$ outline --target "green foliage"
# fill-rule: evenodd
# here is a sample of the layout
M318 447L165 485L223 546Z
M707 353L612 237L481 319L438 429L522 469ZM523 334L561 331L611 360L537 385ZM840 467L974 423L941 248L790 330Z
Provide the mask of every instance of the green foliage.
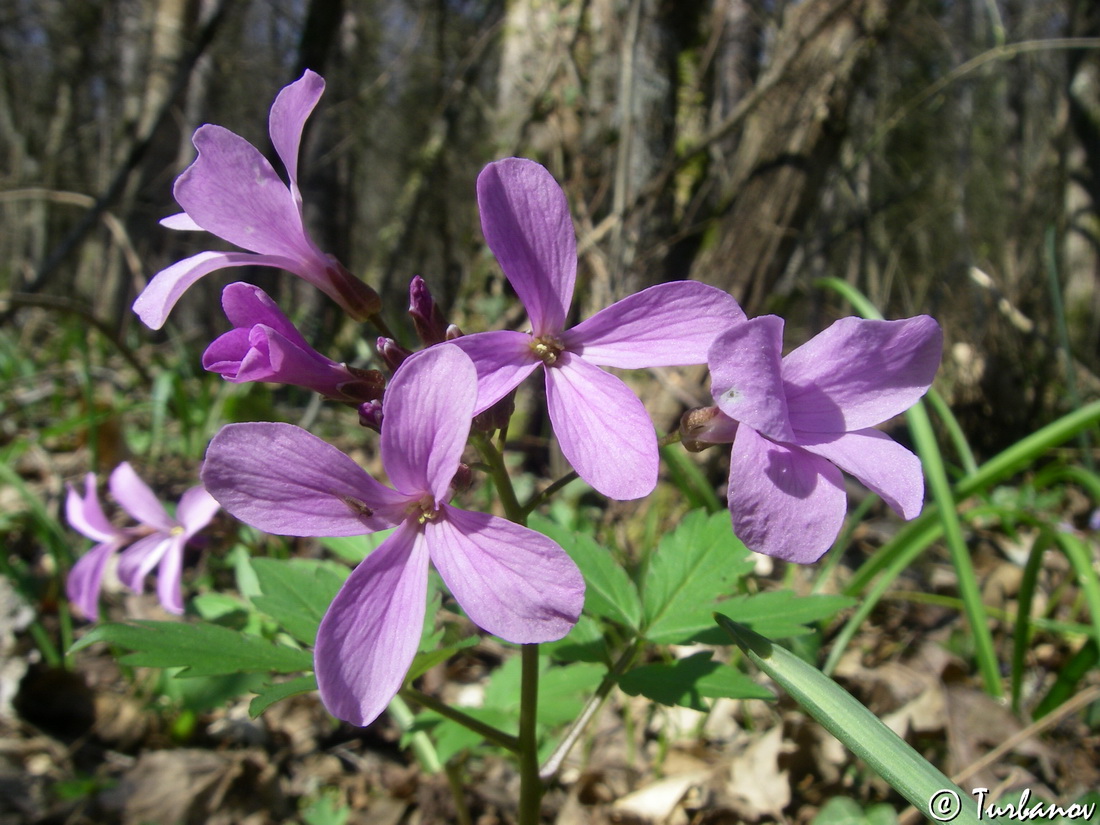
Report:
M563 666L552 666L545 656L540 660L540 672L537 720L543 734L576 718L584 703L585 697L595 689L605 671L603 667L589 663L574 663ZM477 707L460 707L463 713L504 731L516 729L519 724L521 668L520 656L512 656L491 674L485 686L481 704ZM430 730L440 759L445 762L461 752L473 749L484 742L484 737L454 720L445 718L433 711L422 711L417 717L414 730Z
M301 811L303 822L307 825L346 825L351 810L340 800L338 791L332 790L323 793L303 804Z
M252 604L261 612L273 619L295 639L308 647L314 644L318 627L326 610L347 577L348 571L343 567L310 560L292 559L287 562L263 558L251 561L259 584L260 594L252 598Z
M666 705L680 705L702 711L707 709L701 698L739 698L774 699L772 692L755 683L751 678L734 668L712 660L712 651L703 651L669 664L654 664L635 668L619 679L619 685L626 694L636 696L641 695L655 702Z
M883 803L870 805L865 808L857 801L846 797L834 797L826 802L811 822L811 825L896 825L898 819L895 811L887 804Z
M713 627L712 614L717 604L737 591L740 580L752 570L754 565L745 546L730 531L728 514L720 513L708 517L703 511L693 511L686 516L675 530L663 537L650 563L643 589L643 636L651 642L661 644L686 644L700 633Z
M855 599L841 595L821 595L799 596L788 590L780 590L735 597L723 602L719 612L734 621L751 628L756 632L771 638L789 638L812 633L812 624L830 619L842 610L855 604Z
M132 651L119 659L122 663L133 666L165 668L181 667L180 678L241 673L295 673L313 668L310 652L273 643L263 638L247 635L215 624L160 621L128 621L102 624L92 628L73 645L73 650L80 650L100 641Z

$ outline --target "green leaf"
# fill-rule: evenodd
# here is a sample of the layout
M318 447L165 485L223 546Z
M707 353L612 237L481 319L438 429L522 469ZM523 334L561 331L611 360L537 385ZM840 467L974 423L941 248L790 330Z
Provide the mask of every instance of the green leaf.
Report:
M582 661L609 664L607 642L600 624L591 617L582 614L570 632L562 639L541 645L541 650L554 660L561 662Z
M979 821L977 808L973 800L835 682L790 652L751 630L717 613L715 619L748 658L789 693L805 711L838 739L921 812L943 822L948 818L942 810L929 812L929 800L942 800L952 794L959 813L948 817L959 825L970 825Z
M313 691L317 689L316 677L312 674L307 674L287 681L275 683L265 683L261 688L253 690L257 694L251 701L249 707L249 714L251 718L256 718L275 702L297 695Z
M348 575L345 568L325 562L301 559L281 560L258 558L252 560L251 565L257 578L260 594L251 599L256 608L277 622L295 639L309 647L314 644L318 626L327 608Z
M321 545L342 559L356 565L393 533L393 529L389 529L363 535L343 537L326 537L317 539Z
M461 650L475 645L479 640L479 636L470 636L458 642L442 648L419 652L414 659L409 671L405 678L405 683L410 683L436 665L445 661Z
M812 821L810 825L896 825L898 819L896 813L890 805L883 803L872 805L865 809L855 800L844 797L835 797L826 802Z
M749 627L757 633L772 638L786 638L804 635L812 631L810 625L818 621L830 618L840 611L855 604L855 598L839 595L816 595L798 596L787 589L736 597L722 603L719 612L732 620ZM722 640L707 637L707 643L720 644Z
M712 660L712 651L703 651L669 664L655 664L642 666L629 671L619 679L619 686L628 694L634 696L642 695L651 700L668 706L679 705L704 712L708 708L701 700L705 698L745 698L774 699L771 692L734 668Z
M214 624L189 624L178 622L131 621L122 623L105 623L93 628L73 646L74 652L97 642L104 642L133 651L119 659L126 665L162 668L177 667L185 668L178 676L184 678L235 673L293 673L311 670L313 666L312 657L308 651L277 645L259 637L246 635Z
M591 615L611 621L636 631L641 625L642 607L637 588L626 572L609 551L601 547L589 536L575 533L560 525L533 515L529 521L529 526L558 542L574 561L581 571L586 583L585 611Z
M540 677L537 716L539 724L554 727L571 722L579 715L588 696L593 693L607 671L605 667L596 664L576 662L562 666L546 668Z
M643 635L652 643L686 644L698 633L714 628L712 614L718 601L733 595L739 580L754 568L748 549L733 535L728 514L724 512L708 516L701 511L693 511L686 516L674 532L664 537L651 561L642 598L644 617Z

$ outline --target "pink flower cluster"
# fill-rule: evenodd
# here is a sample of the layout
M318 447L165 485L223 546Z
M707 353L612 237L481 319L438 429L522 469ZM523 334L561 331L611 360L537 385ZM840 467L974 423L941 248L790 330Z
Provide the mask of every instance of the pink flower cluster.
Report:
M132 591L142 593L146 576L157 568L157 593L162 606L169 612L181 614L183 609L180 584L184 550L187 542L208 524L219 508L218 502L202 487L190 488L181 497L174 517L170 515L152 491L128 463L122 463L111 473L108 486L116 502L139 524L126 527L115 527L105 515L96 493L94 474L87 473L83 497L70 484L66 504L66 516L70 526L97 544L76 562L67 579L67 597L88 619L98 619L98 605L104 575L111 560L118 554L118 578Z
M362 422L380 431L381 461L392 486L383 486L337 449L291 424L230 424L213 438L201 473L206 488L233 516L268 532L299 536L341 536L394 528L394 532L356 568L328 610L318 633L315 660L322 700L336 716L363 725L375 719L400 687L420 639L429 559L473 622L512 643L534 643L560 639L575 623L583 606L584 582L575 564L558 544L520 525L450 504L474 416L492 416L528 376L542 372L550 421L562 451L579 476L610 499L636 499L650 494L658 482L658 442L644 405L620 378L604 370L709 364L714 402L691 435L698 442L732 442L728 499L735 532L752 549L794 561L812 562L830 546L847 511L841 469L860 479L906 519L920 512L924 483L918 459L874 427L909 407L928 389L939 362L942 333L928 316L888 322L846 318L783 358L781 319L769 316L749 320L731 295L690 280L661 284L623 299L576 324L570 318L577 268L576 239L565 194L547 170L531 160L511 158L489 164L476 180L483 235L531 319L529 328L463 334L446 324L421 280L413 279L410 313L425 349L413 354L390 339L379 339L380 359L395 372L384 392L382 374L352 369L316 353L266 295L245 283L227 286L222 301L234 329L212 343L203 364L230 380L292 383L358 406ZM164 221L170 228L204 229L247 250L235 253L201 252L158 273L134 305L144 322L158 328L183 292L199 278L219 268L258 264L286 269L313 283L359 320L379 312L377 296L313 243L304 227L296 165L302 130L323 90L323 80L309 72L280 93L270 113L270 135L290 179L285 185L257 149L224 128L203 125L194 136L199 158L176 182L175 195L185 212ZM98 550L116 540L104 532Z

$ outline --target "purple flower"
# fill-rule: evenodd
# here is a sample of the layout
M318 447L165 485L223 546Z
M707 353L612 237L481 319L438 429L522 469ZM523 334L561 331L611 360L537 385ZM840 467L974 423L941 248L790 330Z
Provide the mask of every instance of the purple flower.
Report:
M837 537L847 510L841 468L879 495L904 519L916 517L923 506L923 475L918 457L883 433L870 428L906 410L926 393L938 368L943 338L938 324L927 315L896 321L844 318L782 358L783 320L765 315L737 325L718 337L710 350L711 392L720 412L715 420L700 426L699 441L732 441L728 498L735 533L750 549L794 562L809 563L819 558Z
M180 584L184 546L193 536L208 524L220 506L202 487L190 488L181 497L175 518L170 516L147 485L140 479L128 463L122 463L112 473L108 482L111 493L126 512L140 523L139 527L118 528L111 525L103 512L95 492L95 476L88 473L82 498L70 484L66 505L66 515L71 527L98 543L75 563L67 580L68 598L88 619L98 619L98 602L104 571L111 557L128 544L132 545L119 557L118 575L123 584L135 592L143 592L145 577L158 566L157 596L166 611L178 614L183 612Z
M306 387L334 400L360 403L381 397L385 378L377 371L355 370L326 358L312 348L270 297L257 286L239 282L228 285L222 292L222 305L227 317L236 328L215 340L202 355L203 367L235 383L255 381L280 383Z
M499 331L467 335L453 341L473 358L478 374L477 412L492 406L540 366L544 368L550 419L564 454L581 477L604 495L621 500L643 497L656 487L659 454L654 428L641 402L621 380L599 368L605 366L631 369L705 363L708 348L718 333L746 317L733 297L703 283L685 281L662 284L627 297L572 328L564 328L577 274L576 240L565 194L544 167L530 160L511 158L489 164L478 177L477 188L483 231L504 272L530 315L531 332Z
M203 275L228 267L261 265L280 268L296 274L322 290L353 317L360 321L380 311L378 294L317 247L304 228L301 194L297 182L297 159L304 125L324 90L324 80L308 69L300 79L281 90L270 110L269 125L270 138L288 173L289 188L280 178L266 158L253 145L223 127L205 124L192 137L199 156L175 181L174 196L185 211L160 221L169 228L184 230L205 230L249 252L204 251L160 271L135 301L134 310L149 327L159 329L182 294Z
M292 425L276 423L236 424L224 427L210 443L202 474L207 487L229 512L247 523L271 533L300 536L342 536L362 534L396 526L395 531L354 570L330 606L318 630L314 659L322 700L334 716L362 726L374 721L399 689L417 649L423 625L429 558L472 620L487 631L517 644L561 639L576 622L583 604L584 582L574 563L555 542L526 528L490 515L457 509L447 503L468 435L476 398L475 368L458 348L444 343L410 357L395 375L383 399L385 422L381 436L381 458L394 489L381 485L338 449Z

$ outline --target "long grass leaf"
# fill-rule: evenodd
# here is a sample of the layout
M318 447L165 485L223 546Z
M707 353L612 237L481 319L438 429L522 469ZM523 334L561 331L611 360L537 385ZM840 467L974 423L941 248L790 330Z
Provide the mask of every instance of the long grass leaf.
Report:
M1024 570L1017 598L1018 610L1013 633L1013 646L1011 668L1011 697L1013 710L1018 712L1026 653L1030 638L1031 621L1030 617L1031 607L1043 556L1053 540L1053 535L1049 528L1041 529L1033 544Z
M979 822L979 812L973 800L859 702L831 679L784 648L721 615L715 615L716 620L751 661L786 690L806 712L830 732L919 810L940 819L945 814L941 811L929 811L929 804L952 793L959 808L957 816L951 816L951 821L968 824Z

